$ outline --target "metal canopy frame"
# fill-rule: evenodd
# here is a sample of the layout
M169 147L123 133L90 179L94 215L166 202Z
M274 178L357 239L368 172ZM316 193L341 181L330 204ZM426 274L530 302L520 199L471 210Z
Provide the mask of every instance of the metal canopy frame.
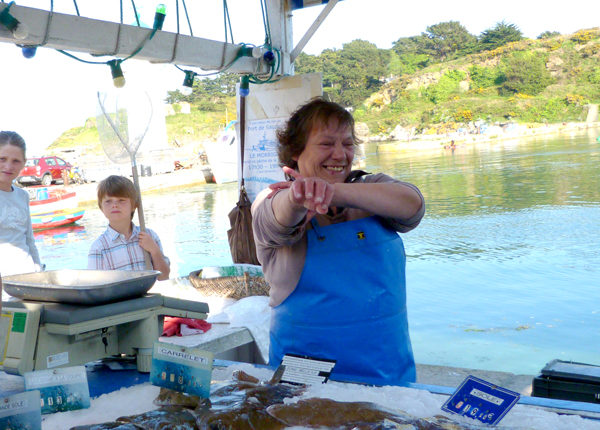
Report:
M48 11L14 4L10 10L11 15L28 26L29 34L25 40L18 40L4 26L0 26L0 42L45 47L95 55L105 55L124 58L132 54L149 35L152 29ZM205 70L221 70L223 66L231 64L227 71L243 74L266 74L270 70L263 62L251 57L243 57L236 59L240 45L158 30L153 38L147 42L134 58L155 63L168 63L201 68ZM271 30L272 46L281 51L281 66L275 75L292 75L294 61L327 16L339 0L330 0L313 24L302 38L296 47L292 50L292 13L290 0L267 0L269 11L269 23ZM0 3L0 11L9 5Z

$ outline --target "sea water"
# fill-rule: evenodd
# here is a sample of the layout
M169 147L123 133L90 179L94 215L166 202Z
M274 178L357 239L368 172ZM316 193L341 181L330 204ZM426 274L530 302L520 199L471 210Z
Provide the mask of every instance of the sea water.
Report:
M403 236L407 254L407 293L410 330L416 362L421 363L535 374L548 362L556 358L600 365L600 144L596 143L597 130L587 134L542 138L525 141L506 141L417 152L400 144L394 152L385 152L375 144L366 145L366 171L385 172L419 187L426 198L427 212L419 227ZM227 242L228 214L238 199L236 184L195 186L177 191L144 196L146 224L159 234L165 253L171 260L171 276L182 276L206 266L228 265L232 263ZM105 229L106 221L98 209L92 206L76 226L36 233L36 242L48 270L67 268L86 268L89 246Z

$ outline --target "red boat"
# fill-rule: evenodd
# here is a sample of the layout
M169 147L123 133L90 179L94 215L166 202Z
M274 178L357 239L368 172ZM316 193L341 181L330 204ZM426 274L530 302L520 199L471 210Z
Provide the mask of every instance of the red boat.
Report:
M46 187L36 188L32 187L28 189L32 198L29 203L31 215L47 214L47 213L59 211L76 209L78 205L78 202L75 191L70 191L62 187Z

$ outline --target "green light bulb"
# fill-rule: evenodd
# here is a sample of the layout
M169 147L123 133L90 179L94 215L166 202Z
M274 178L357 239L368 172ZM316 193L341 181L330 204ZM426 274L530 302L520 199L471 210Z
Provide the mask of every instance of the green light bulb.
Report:
M156 30L161 30L163 25L166 14L166 6L163 4L159 4L156 9L153 28Z

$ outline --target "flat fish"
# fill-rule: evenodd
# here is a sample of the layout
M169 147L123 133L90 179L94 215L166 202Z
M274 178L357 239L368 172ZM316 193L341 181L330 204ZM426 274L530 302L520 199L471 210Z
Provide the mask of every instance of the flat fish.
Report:
M275 430L283 429L287 426L267 412L267 406L275 404L283 403L284 399L300 395L307 387L267 383L261 383L252 376L240 371L233 375L236 380L221 384L216 384L211 391L210 402L200 406L194 411L198 414L197 428L201 430L247 429Z
M105 422L107 423L94 424L90 425L86 425L71 427L70 430L139 430L139 428L132 424L127 423L111 422Z
M69 430L157 430L161 429L168 430L194 430L197 428L195 422L197 417L191 409L184 408L177 406L167 406L138 415L119 417L116 421L90 425L73 427Z
M319 398L300 399L297 403L284 404L285 399L300 396L305 392L307 386L299 385L278 384L282 372L276 372L270 382L261 382L256 378L242 371L234 372L232 380L220 383L212 383L210 399L203 399L163 388L154 402L161 408L142 414L118 418L115 422L75 427L71 430L131 430L135 429L220 430L279 430L291 427L344 430L435 430L482 429L487 427L456 422L444 416L420 418L398 411L389 411L375 404L366 402L340 402L329 399Z
M200 403L203 399L197 396L184 393L162 387L160 390L159 394L153 402L156 406L179 406L187 408L195 409Z
M142 414L117 418L117 422L121 422L133 424L138 429L157 430L161 429L170 430L196 430L196 414L190 409L177 406L165 406L153 411L150 411Z
M382 430L386 429L431 430L483 429L483 426L458 423L444 416L440 416L425 418L420 418L407 414L396 412L388 411L375 404L366 402L340 402L329 399L319 398L301 399L297 403L272 405L267 407L267 412L287 427L300 426L311 428L323 428L341 430Z

